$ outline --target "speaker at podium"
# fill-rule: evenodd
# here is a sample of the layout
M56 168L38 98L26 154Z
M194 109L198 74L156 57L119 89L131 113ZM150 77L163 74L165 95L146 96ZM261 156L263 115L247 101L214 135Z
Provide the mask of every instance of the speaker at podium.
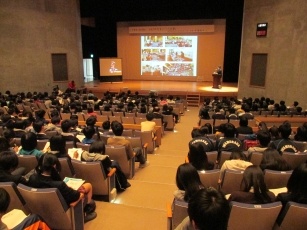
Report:
M222 75L222 70L220 66L219 66L212 75L213 79L213 84L212 88L219 89L223 88L222 87L221 85Z

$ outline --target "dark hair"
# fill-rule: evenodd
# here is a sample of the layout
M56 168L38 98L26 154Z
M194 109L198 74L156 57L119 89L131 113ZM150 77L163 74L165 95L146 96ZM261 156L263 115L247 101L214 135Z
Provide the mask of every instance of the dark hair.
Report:
M95 130L93 126L85 126L87 127L83 128L82 132L85 136L86 138L91 139L95 133Z
M291 124L289 122L285 122L279 126L278 130L280 134L283 139L287 139L291 133L292 131Z
M307 141L307 130L306 126L302 125L297 128L297 132L294 137L295 141Z
M152 121L154 118L154 117L153 113L148 113L146 114L146 118L148 121Z
M265 122L260 122L258 125L258 127L260 130L269 132L269 131Z
M35 112L35 113L38 118L44 118L46 111L42 109L39 110Z
M67 119L61 122L61 127L63 132L69 132L73 125L72 124L71 120Z
M226 123L224 126L224 136L227 137L232 138L234 137L236 133L236 129L234 125L230 123Z
M259 142L261 146L266 147L268 146L271 140L271 138L270 134L266 131L259 130L257 133L257 139Z
M9 206L10 202L10 196L8 192L3 188L0 188L0 213L2 214L6 213L7 210Z
M225 230L227 229L229 214L230 216L230 207L229 203L225 197L224 194L210 187L210 188L206 189L202 189L197 192L189 201L188 208L188 212L190 220L195 222L197 229L204 230Z
M300 203L304 203L307 204L307 163L302 163L302 164L295 168L292 173L288 181L287 186L288 192L292 194L294 199L293 201Z
M200 129L196 128L192 128L194 129L191 131L191 137L194 138L202 136L201 131L200 133Z
M13 169L13 170L17 168L18 164L18 158L17 154L11 151L2 151L0 155L0 170L2 170L6 172L8 172Z
M176 184L178 188L179 189L185 191L184 200L187 201L200 189L204 187L201 182L200 179L199 175L197 171L192 165L188 163L185 163L180 165L177 169L176 178Z
M189 144L189 149L188 158L190 163L198 170L209 170L213 169L213 164L210 162L208 160L207 154L206 154L204 145L201 141L199 142L194 142Z
M201 126L199 130L200 130L201 135L204 136L208 134L209 134L209 130L208 126L204 125L202 126Z
M95 153L104 154L105 152L105 145L103 141L97 141L93 142L90 146L89 151L89 153Z
M102 124L103 129L105 130L109 130L111 126L111 125L110 121L106 120L108 121L104 121Z
M9 141L4 137L0 137L0 153L3 151L9 150L10 146Z
M230 159L230 160L234 159L238 159L242 160L247 161L247 158L245 154L241 151L233 151L235 152L231 152Z
M54 155L50 153L45 153L39 158L37 167L36 168L36 172L39 174L41 174L46 171L49 172L50 172L52 180L59 181L61 180L59 173L61 170L61 165L57 157L57 156ZM55 165L56 167L53 166Z
M245 192L249 192L252 187L253 187L254 191L254 195L257 202L257 203L262 204L268 203L272 202L272 201L268 194L268 190L264 181L264 176L263 172L260 167L255 165L250 165L252 166L249 166L244 170L242 183L241 184L241 189Z
M119 136L121 136L123 132L123 128L124 129L122 124L121 123L117 121L113 121L111 124L111 128L114 134L114 135Z
M97 122L97 118L95 116L91 116L87 118L86 123L87 126L95 126L96 122Z
M21 141L22 149L27 150L25 151L30 151L36 148L37 144L37 138L36 134L35 134L32 132L28 132L24 134L21 137Z
M280 171L284 171L292 169L290 167L284 158L282 158L278 151L275 149L268 148L263 152L263 156L260 167L263 169L261 170L267 169Z
M61 120L60 117L55 115L55 117L54 115L51 119L51 123L53 124L57 124L60 123Z
M45 124L41 121L35 121L33 124L33 128L36 133L39 133L42 129L44 125Z
M53 136L50 139L50 147L51 151L56 151L59 152L55 155L58 157L62 156L66 156L66 142L65 138L61 135L58 134Z
M274 140L279 138L279 136L278 127L274 125L269 129L269 130L271 137L271 139L275 139Z
M248 119L244 116L240 116L239 126L240 124L240 126L244 126L244 127L248 126Z

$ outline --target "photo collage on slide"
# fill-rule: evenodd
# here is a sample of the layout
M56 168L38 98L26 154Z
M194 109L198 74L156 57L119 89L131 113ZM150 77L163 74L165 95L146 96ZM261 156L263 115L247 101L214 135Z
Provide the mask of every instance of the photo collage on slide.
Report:
M146 76L197 76L196 70L197 56L197 36L163 36L141 36L141 75Z

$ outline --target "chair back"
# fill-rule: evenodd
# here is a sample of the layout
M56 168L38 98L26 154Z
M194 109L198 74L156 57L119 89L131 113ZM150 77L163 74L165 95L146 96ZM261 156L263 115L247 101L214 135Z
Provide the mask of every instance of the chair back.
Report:
M297 141L293 141L298 150L298 151L303 152L306 150L307 150L307 142Z
M134 124L135 123L134 118L135 117L121 117L122 123L125 124Z
M231 153L231 152L226 151L222 151L220 156L219 163L219 167L220 169L225 161L230 159Z
M61 166L61 170L60 175L63 180L66 177L75 177L75 171L71 162L69 158L67 157L60 157L59 159L58 157Z
M288 202L286 206L282 212L280 216L280 221L278 218L277 224L276 224L274 229L290 229L301 230L305 230L307 225L307 217L306 219L307 213L307 204L302 204L294 202Z
M174 118L173 120L173 115L163 115L163 119L166 123L167 121L167 126L164 128L168 130L173 130L175 125Z
M220 174L220 170L219 169L215 169L213 170L206 170L198 171L199 176L202 183L205 187L215 187L213 188L217 189L219 188L218 183L219 178Z
M261 164L263 157L263 153L259 152L252 152L251 156L250 157L250 162L254 165L260 166L259 165Z
M266 185L268 189L273 189L287 187L287 184L290 177L292 173L292 169L291 171L275 171L266 169L264 172L264 180Z
M188 215L187 208L188 210L188 203L184 201L181 201L174 199L172 206L173 207L172 216L172 229L176 229L176 228Z
M133 178L135 171L135 158L128 159L126 151L125 146L110 145L106 145L106 155L109 155L110 159L115 160L117 161L127 178Z
M118 115L114 116L109 116L109 120L111 124L113 121L117 121L121 123L122 121L121 120L121 116Z
M122 135L123 136L129 137L133 137L134 135L134 133L132 129L124 129Z
M108 116L106 115L97 115L96 118L97 118L97 122L102 122L103 124L103 122L108 120Z
M60 113L61 120L65 120L70 119L71 113Z
M57 135L59 133L56 131L46 131L45 133L46 135L49 139L53 136Z
M49 143L49 139L46 139L42 140L37 140L37 147L35 147L39 150L43 150L47 143L48 141Z
M140 117L146 119L146 113L138 113L137 112L136 117Z
M231 210L229 219L228 224L228 230L246 230L246 229L250 230L269 229L273 229L275 222L280 211L282 207L281 202L277 202L266 204L248 204L236 202L231 202Z
M282 154L282 158L284 158L291 168L291 169L295 169L297 167L301 164L306 162L307 158L307 153L297 153L283 152Z
M134 132L136 137L141 137L142 142L143 144L147 143L148 144L147 149L147 151L151 153L154 152L155 148L155 140L153 139L152 132L150 131L143 131L143 132L139 130L135 130Z
M0 188L2 188L4 189L9 193L10 197L10 203L8 207L7 212L9 212L14 209L18 209L22 210L25 214L29 214L30 213L28 209L26 208L26 204L23 198L17 188L16 184L13 182L0 182Z
M89 151L90 145L88 144L86 144L79 142L76 143L77 147L77 148L81 148L82 150L90 152Z
M146 121L146 118L142 117L138 117L140 116L134 118L135 122L135 124L141 124L141 122Z
M65 201L58 189L54 188L43 188L41 189L33 188L20 184L17 187L19 191L24 199L31 212L40 215L51 229L84 229L83 202L79 202L74 208L70 208Z
M92 184L93 190L93 194L96 195L106 196L108 201L111 201L111 192L115 187L115 176L114 174L111 178L107 177L103 168L101 161L89 162L80 161L72 159L71 161L76 173L76 178L81 178L88 182Z
M217 151L209 151L211 152L206 152L207 157L209 162L215 163L213 164L215 165L217 164L215 164L217 159L218 153Z
M221 189L224 194L230 194L235 191L239 191L243 177L243 172L245 171L235 170L230 170L226 169L222 178Z
M38 162L37 157L33 155L19 155L18 153L18 167L24 167L25 169L25 174L29 173L31 170L35 169L36 165L37 167Z

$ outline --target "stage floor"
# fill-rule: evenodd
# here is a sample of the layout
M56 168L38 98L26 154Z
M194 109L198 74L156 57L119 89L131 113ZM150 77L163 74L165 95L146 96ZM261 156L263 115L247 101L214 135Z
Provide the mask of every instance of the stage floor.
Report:
M108 91L113 92L117 92L130 90L133 92L138 91L142 95L147 95L151 90L157 91L158 95L170 95L179 96L193 94L198 94L202 97L212 97L216 96L223 97L223 96L230 97L237 97L238 90L237 83L222 83L222 89L216 89L212 88L212 82L196 82L162 81L131 81L115 82L112 83L108 82L104 82L96 81L85 83L85 87L95 93L98 97L102 96L104 92Z

